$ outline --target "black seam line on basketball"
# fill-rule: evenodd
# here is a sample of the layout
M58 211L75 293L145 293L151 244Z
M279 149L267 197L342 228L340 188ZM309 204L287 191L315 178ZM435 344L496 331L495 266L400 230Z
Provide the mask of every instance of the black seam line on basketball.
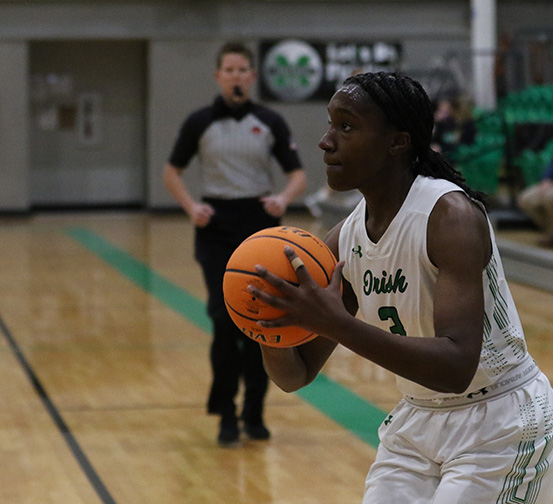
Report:
M259 319L249 317L237 311L225 301L226 306L235 313L241 317L245 319L249 320L253 322L257 322ZM310 332L303 338L294 344L300 343L307 339L313 335L313 332Z
M297 246L311 255L305 248L288 238L282 236L276 235L264 234L259 236L252 236L248 237L245 241L263 238L273 238L291 243ZM328 254L331 259L335 260L334 255L326 243L314 236L318 240L321 245L321 248Z
M254 236L247 239L246 241L264 238L274 238L291 244L301 249L313 259L318 265L322 271L326 278L327 284L330 283L330 279L325 269L317 258L305 248L293 241L283 237L272 235L265 234L261 236Z
M33 387L64 439L74 456L83 471L99 497L104 504L117 504L107 489L85 454L76 440L54 404L49 397L36 374L23 354L19 346L1 317L0 318L0 328L12 351Z
M249 320L253 322L256 322L261 319L249 317L234 309L229 303L225 301L226 306L236 314L245 319Z
M254 277L261 278L257 273L246 270L238 269L234 268L230 268L225 270L225 273L229 272L230 273L238 273ZM288 283L292 285L292 286L299 287L299 283L287 280L286 279L287 283Z

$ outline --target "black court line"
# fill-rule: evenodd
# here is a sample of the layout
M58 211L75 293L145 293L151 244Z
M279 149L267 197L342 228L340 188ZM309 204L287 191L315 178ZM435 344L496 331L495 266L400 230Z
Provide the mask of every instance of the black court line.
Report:
M42 402L86 476L99 497L104 504L116 504L116 502L109 492L73 435L56 407L52 402L34 371L23 354L19 346L13 337L0 315L0 328L12 351L13 352Z

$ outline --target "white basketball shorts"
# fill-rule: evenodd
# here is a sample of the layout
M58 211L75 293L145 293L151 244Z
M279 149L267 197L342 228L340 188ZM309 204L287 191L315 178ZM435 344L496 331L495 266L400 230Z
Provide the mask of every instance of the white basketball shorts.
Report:
M553 392L546 376L541 373L534 380L511 392L476 404L450 409L435 409L416 407L403 399L379 428L380 443L375 461L367 476L363 504L553 504Z

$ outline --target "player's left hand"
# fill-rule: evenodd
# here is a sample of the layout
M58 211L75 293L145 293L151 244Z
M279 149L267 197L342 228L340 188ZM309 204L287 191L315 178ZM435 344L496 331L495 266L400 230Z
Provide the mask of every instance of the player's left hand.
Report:
M274 296L252 285L248 286L248 291L270 306L285 311L285 315L277 319L257 322L262 326L267 328L289 326L299 326L314 333L323 335L335 328L343 316L350 317L341 299L341 273L344 263L340 261L335 267L329 286L323 289L313 279L303 263L295 268L299 284L297 286L290 283L259 265L256 266L256 273L282 293L283 297ZM298 256L290 246L284 246L284 252L292 265Z

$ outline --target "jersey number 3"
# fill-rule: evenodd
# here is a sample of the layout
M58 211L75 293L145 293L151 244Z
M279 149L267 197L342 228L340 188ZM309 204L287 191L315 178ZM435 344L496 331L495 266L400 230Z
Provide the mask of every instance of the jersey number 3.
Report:
M407 336L403 325L399 317L396 307L390 306L379 307L378 314L382 321L389 320L393 322L389 329L391 333Z

